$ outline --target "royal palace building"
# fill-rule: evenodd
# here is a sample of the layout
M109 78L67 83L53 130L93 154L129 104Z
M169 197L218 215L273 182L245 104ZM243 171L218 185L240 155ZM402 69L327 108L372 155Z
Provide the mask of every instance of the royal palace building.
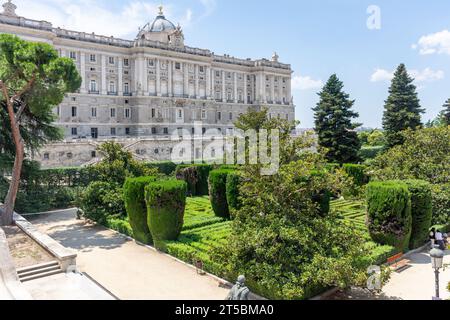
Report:
M16 6L9 0L2 5L4 10L0 17L0 33L14 34L26 40L50 43L64 57L72 58L82 78L82 85L78 92L66 96L62 104L55 109L57 116L57 125L64 129L66 141L46 147L38 157L44 166L78 165L84 164L97 157L95 148L100 141L115 139L141 157L150 160L168 159L170 155L170 144L168 137L177 131L186 130L194 134L203 134L212 128L224 134L234 131L233 123L239 115L252 108L268 107L271 117L295 120L295 112L291 92L291 82L292 70L290 65L281 63L276 53L269 59L240 59L226 55L216 55L209 50L190 47L185 44L183 30L165 18L162 6L155 19L141 28L133 41L58 28L48 22L29 19L16 15Z

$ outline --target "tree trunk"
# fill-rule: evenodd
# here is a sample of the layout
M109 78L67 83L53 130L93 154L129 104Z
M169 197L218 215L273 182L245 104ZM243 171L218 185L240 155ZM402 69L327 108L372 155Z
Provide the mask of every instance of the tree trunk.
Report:
M15 204L20 182L22 167L24 159L24 143L20 131L20 125L18 120L15 115L13 105L14 101L7 99L7 108L11 126L12 135L15 146L16 155L12 174L12 177L8 193L6 197L5 202L3 207L0 211L0 225L12 225L14 221L13 220L13 216ZM5 87L3 87L4 96L8 97Z
M15 204L20 182L22 167L24 159L24 147L23 143L20 138L20 141L18 145L16 145L16 153L12 177L7 196L6 195L5 203L3 207L0 211L0 225L5 226L13 224L13 216Z

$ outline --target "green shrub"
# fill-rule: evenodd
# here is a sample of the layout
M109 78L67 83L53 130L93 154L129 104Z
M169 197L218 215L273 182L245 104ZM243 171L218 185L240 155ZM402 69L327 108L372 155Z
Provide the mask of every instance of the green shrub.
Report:
M213 167L212 165L202 164L193 164L189 165L181 165L177 166L176 172L176 176L178 180L183 180L187 183L188 189L188 193L192 196L201 196L208 195L208 180L209 174Z
M156 162L146 163L145 165L147 168L156 169L161 173L168 176L172 175L176 170L177 166L178 165L170 161L163 161L161 162Z
M147 221L147 208L145 200L145 186L150 183L155 181L156 177L140 177L138 178L129 178L126 180L123 188L125 205L126 210L130 224L133 230L134 238L144 244L152 244L152 238Z
M420 180L408 180L402 181L406 184L411 195L412 230L409 248L411 249L415 249L421 246L427 242L432 221L432 197L431 186L428 182Z
M240 194L239 193L239 188L242 183L242 178L240 174L236 172L230 172L227 177L226 184L226 195L228 206L230 210L239 210L241 206L241 202L239 198Z
M130 237L134 237L133 230L129 222L126 220L114 218L108 218L106 222L105 226L122 234Z
M322 190L314 192L311 198L314 203L318 205L318 214L321 216L325 216L329 214L331 204L332 192L326 189L322 189ZM325 171L312 170L309 177L306 177L306 179L312 181L316 180L321 180L325 181L328 173Z
M327 170L329 172L334 172L342 166L338 163L328 163L326 164L325 165L325 170Z
M359 157L363 159L364 160L370 160L374 159L380 154L383 152L384 148L383 146L377 146L373 147L363 146L359 152Z
M364 165L350 164L344 164L343 167L344 171L351 177L353 178L354 184L358 186L362 186L368 183L369 181L368 177L365 173L366 168Z
M450 183L448 184L440 184L432 185L432 203L433 211L432 224L441 224L446 225L450 223Z
M386 182L373 182L368 185L367 190L368 217L369 225L369 231L371 236L374 241L380 244L391 245L404 252L408 250L409 241L411 236L412 221L411 210L411 196L407 185L401 182L395 181L388 181Z
M213 170L210 172L208 181L209 183L209 192L211 204L214 212L216 216L227 219L230 218L230 214L229 207L227 201L227 194L226 190L227 182L227 176L233 171L224 169L220 169L216 170Z
M186 203L186 198L187 186L185 182L176 180L166 180L168 181L152 182L145 187L145 195L148 213L147 218L148 226L153 238L156 247L160 247L163 241L167 240L170 241L176 240L179 236L182 230L184 219L184 214Z
M123 192L121 188L114 184L98 181L90 184L82 194L81 204L81 208L84 212L85 217L101 224L105 225L109 217L120 217L125 213L125 209L123 199Z

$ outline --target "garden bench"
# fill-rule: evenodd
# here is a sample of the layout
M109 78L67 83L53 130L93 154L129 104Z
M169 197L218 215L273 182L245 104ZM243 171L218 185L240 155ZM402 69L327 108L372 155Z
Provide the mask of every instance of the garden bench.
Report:
M399 253L387 259L388 266L389 264L392 271L399 272L403 270L408 267L409 267L410 260L406 259L402 259L403 255L403 253Z

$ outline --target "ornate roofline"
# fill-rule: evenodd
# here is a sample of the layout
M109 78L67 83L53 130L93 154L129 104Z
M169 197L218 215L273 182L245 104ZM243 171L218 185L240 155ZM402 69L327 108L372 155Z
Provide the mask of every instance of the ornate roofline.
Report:
M81 32L58 28L53 27L52 23L42 20L40 21L17 16L0 14L0 25L4 24L26 28L41 30L53 33L56 37L73 40L125 48L141 47L145 47L171 51L207 57L211 57L214 62L251 67L267 67L287 70L291 70L291 65L265 59L254 60L250 59L243 59L232 57L228 55L217 55L209 50L185 46L181 48L173 47L168 44L162 43L158 41L142 40L127 40L118 38L99 35L92 33Z

